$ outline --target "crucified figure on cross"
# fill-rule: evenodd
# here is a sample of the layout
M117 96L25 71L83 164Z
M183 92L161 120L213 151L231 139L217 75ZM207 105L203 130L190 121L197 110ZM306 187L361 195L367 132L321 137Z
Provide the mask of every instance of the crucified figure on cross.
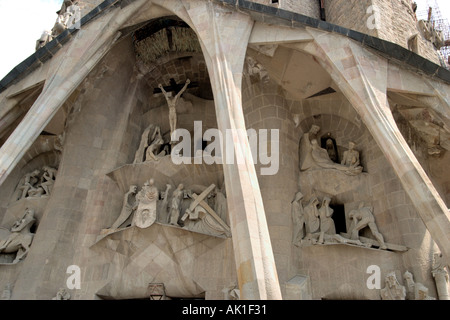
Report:
M178 100L181 96L187 89L190 83L191 83L189 79L188 78L184 86L178 94L174 97L172 96L172 92L166 92L162 84L157 85L161 90L165 97L166 98L169 110L170 132L171 130L171 142L173 138L173 134L176 129L177 123L177 116L176 105L178 101Z

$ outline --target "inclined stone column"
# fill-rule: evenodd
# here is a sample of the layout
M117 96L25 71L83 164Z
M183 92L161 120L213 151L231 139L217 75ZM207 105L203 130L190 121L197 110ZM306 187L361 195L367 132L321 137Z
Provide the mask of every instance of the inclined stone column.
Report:
M450 253L450 223L447 207L411 150L398 128L394 119L387 100L388 66L388 61L376 55L345 38L331 34L310 30L316 42L302 46L305 51L317 57L322 66L329 72L332 78L359 114L399 178L403 186L428 230L444 256L444 261L449 261Z
M226 146L228 153L232 148L235 154L233 163L223 163L233 242L241 299L246 300L273 300L282 298L263 204L256 173L246 132L244 115L242 108L241 93L242 71L249 38L254 23L249 16L225 8L206 1L192 1L182 0L188 17L183 17L197 32L207 63L214 95L218 128L225 137L226 130L231 129L234 144ZM240 164L235 160L241 156L245 160Z

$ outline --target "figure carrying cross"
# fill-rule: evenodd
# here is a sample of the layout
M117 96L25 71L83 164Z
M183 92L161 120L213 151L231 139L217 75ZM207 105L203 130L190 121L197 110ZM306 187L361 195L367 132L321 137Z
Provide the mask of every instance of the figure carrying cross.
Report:
M190 83L191 83L189 79L188 78L184 86L178 94L177 93L175 97L173 97L172 92L166 92L166 91L161 83L158 87L159 87L166 98L169 110L170 131L171 133L171 142L173 138L173 134L176 129L177 123L177 116L176 105L178 101L178 100L181 96L187 89Z

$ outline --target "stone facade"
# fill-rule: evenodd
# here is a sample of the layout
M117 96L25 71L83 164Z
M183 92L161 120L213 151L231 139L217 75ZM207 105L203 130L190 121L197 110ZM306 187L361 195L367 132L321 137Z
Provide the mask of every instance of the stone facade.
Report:
M0 121L6 125L1 133L0 166L0 287L9 287L11 299L51 299L55 296L74 300L171 298L202 299L409 299L448 297L448 281L445 275L450 249L449 195L450 177L445 170L450 150L448 142L450 120L448 71L432 64L432 55L423 54L437 70L433 75L424 75L425 66L391 59L387 53L341 34L324 30L331 26L322 21L316 28L272 13L273 6L319 19L319 1L254 1L270 8L259 11L246 2L240 8L220 1L185 0L155 1L136 0L104 8L41 67L19 78L0 93ZM405 46L405 35L415 26L410 15L394 20L391 10L403 10L391 1L326 1L327 21ZM216 128L224 134L225 148L218 157L224 161L231 148L236 161L208 164L195 151L207 150L214 142L201 134ZM178 92L186 90L176 102L176 127L189 135L188 149L177 149L185 140L177 142L170 136L172 116L168 107L169 100L162 92ZM363 22L367 5L376 3L382 8L388 29L368 30ZM79 269L79 287L65 287L73 266ZM247 136L246 130L254 130L260 140L265 129L269 136L254 148L255 136ZM382 286L375 288L368 285L372 270ZM183 155L190 163L176 164L171 156ZM274 160L279 161L276 172L264 173ZM21 240L15 251L11 246L11 234ZM28 209L35 210L28 229L21 228L30 218ZM79 1L92 8L103 1ZM146 157L152 146L154 158Z

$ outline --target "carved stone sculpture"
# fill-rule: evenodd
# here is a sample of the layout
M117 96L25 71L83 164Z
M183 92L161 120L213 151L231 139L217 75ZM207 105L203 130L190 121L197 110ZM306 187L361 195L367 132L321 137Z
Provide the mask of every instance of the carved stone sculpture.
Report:
M137 195L136 197L139 203L132 224L140 228L144 229L149 227L156 221L157 217L157 202L159 199L159 193L158 189L154 185L154 179L150 179L149 182L145 183L143 188Z
M301 171L311 170L316 169L333 169L341 171L348 175L357 175L361 173L363 168L359 166L350 167L336 163L331 160L327 150L320 147L317 139L317 135L320 131L320 127L313 125L308 133L305 133L302 138L300 144L300 167Z
M15 222L9 232L9 234L6 239L1 239L0 244L0 253L13 253L17 252L16 258L13 263L16 263L23 259L27 254L33 239L34 234L30 232L30 229L36 220L34 217L34 210L30 209L26 209L24 216L20 219Z
M47 31L43 31L43 32L40 38L36 41L36 45L35 49L36 51L43 47L47 44L53 40L53 38L51 34L51 32Z
M39 181L38 177L40 173L40 170L35 170L32 172L28 173L23 177L19 183L16 194L15 199L16 200L20 200L26 198L28 195L29 190L35 188L35 184Z
M119 216L113 224L110 229L113 230L119 229L121 225L126 222L132 214L136 209L138 205L138 202L136 198L137 188L137 187L138 186L132 185L129 190L125 195L123 200L123 204L121 212Z
M349 142L349 148L348 150L344 152L343 157L341 164L348 167L357 168L360 164L360 156L358 151L354 150L354 147L357 145L353 142Z
M293 224L293 240L292 240L294 245L300 245L302 240L304 236L304 230L305 220L304 211L303 207L302 200L304 196L300 191L295 196L295 198L291 204L291 212Z
M147 148L149 144L149 140L150 132L153 132L155 126L151 123L144 131L141 137L140 145L135 155L134 164L141 163L144 161L144 157L146 149Z
M57 170L48 166L44 166L43 171L44 171L41 182L41 186L45 192L45 195L49 196L52 188L55 182Z
M391 272L386 276L385 281L385 288L381 289L381 293L380 291L382 301L383 300L405 300L406 296L406 291L405 287L400 284L397 279L395 272Z
M71 299L71 296L69 292L68 292L63 288L62 288L57 292L56 296L51 300L66 300L66 301Z
M347 167L347 166L334 163L330 158L327 151L319 146L317 139L313 139L311 142L311 157L313 161L312 168L316 168L333 169L341 171L349 175L356 175L362 172L362 167L357 166L355 167Z
M319 133L320 129L320 127L316 125L313 125L310 130L310 131L304 134L301 140L300 147L300 168L302 171L306 171L314 166L314 161L313 161L311 153L312 149L311 142L312 140L317 138L317 134Z
M160 160L157 157L161 148L164 144L164 140L161 134L161 130L159 126L157 126L151 138L151 143L149 147L147 148L145 160L146 161L152 160L156 161Z
M449 277L443 258L441 253L435 253L433 258L432 273L433 278L435 279L439 300L450 300L449 298L448 285Z
M184 185L182 184L181 183L173 193L170 207L169 220L169 224L179 226L178 221L180 217L181 209L181 203L184 197Z
M428 295L428 293L429 289L422 284L420 283L416 283L415 288L415 300L436 300L435 298Z
M160 83L158 87L161 89L161 90L165 97L168 105L169 111L169 120L170 124L171 140L173 135L173 134L176 129L177 125L177 113L176 106L178 101L182 94L186 91L189 84L190 84L190 80L188 78L185 84L185 85L179 93L174 97L172 97L172 93L170 91L169 93L165 91L164 87Z
M319 203L319 200L314 195L310 200L309 202L304 209L305 219L305 225L306 237L307 239L311 239L312 234L317 233L320 229L320 223L319 212L317 207Z
M333 214L333 209L330 208L329 205L331 201L332 200L328 197L324 197L321 207L319 210L320 224L320 237L318 242L320 243L324 243L324 236L325 234L330 235L335 235L336 233L335 224L333 219L331 218Z
M349 217L352 221L349 232L352 240L359 240L359 231L366 227L369 227L372 233L375 237L380 245L380 249L387 249L386 245L385 245L383 236L379 232L377 227L375 223L375 219L373 215L373 208L369 207L364 207L364 203L361 203L357 210L353 210L349 213Z
M333 139L329 138L326 140L326 149L329 157L333 162L337 162L338 160L337 151L334 145Z
M211 191L215 189L215 185L213 184L199 195L192 193L189 195L193 200L190 205L185 214L181 219L184 223L184 228L185 228L191 231L197 232L214 236L231 236L231 232L228 225L224 221L208 204L205 200L211 192Z

